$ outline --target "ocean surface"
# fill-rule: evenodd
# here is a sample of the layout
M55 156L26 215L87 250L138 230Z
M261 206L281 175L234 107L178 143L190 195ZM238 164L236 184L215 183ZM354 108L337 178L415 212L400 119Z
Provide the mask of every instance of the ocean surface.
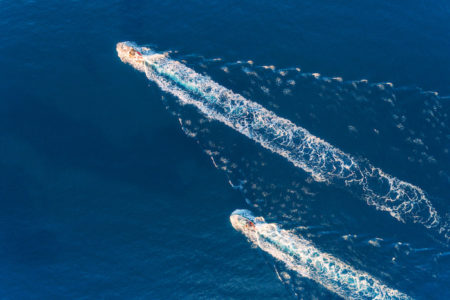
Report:
M260 249L231 226L229 215L236 209L249 209L256 215L313 244L315 248L415 299L450 299L450 21L449 1L412 1L407 2L363 1L0 1L0 299L297 299L339 299L320 279L307 278L278 258ZM305 148L309 153L318 149L317 160L305 162L290 154L298 147L280 151L276 143L286 144L286 136L264 124L258 124L258 133L247 134L180 98L119 59L115 44L130 40L165 54L219 85L308 131L315 139ZM358 165L364 180L345 180L332 168L342 152ZM411 185L397 185L393 197L385 181L377 181L381 173ZM323 156L321 140L334 147ZM409 205L395 210L405 200Z

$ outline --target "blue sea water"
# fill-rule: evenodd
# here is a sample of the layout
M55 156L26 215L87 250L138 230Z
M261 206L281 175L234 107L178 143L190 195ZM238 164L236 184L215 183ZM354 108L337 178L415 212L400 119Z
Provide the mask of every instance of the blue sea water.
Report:
M174 57L236 92L289 119L355 157L366 159L386 172L424 189L444 221L449 220L450 170L450 22L450 6L447 1L395 3L388 1L337 2L333 1L159 1L1 1L0 6L0 191L0 299L122 298L161 299L274 299L335 297L318 284L295 275L280 262L256 250L230 226L229 215L235 208L250 208L263 217L313 241L317 247L382 280L390 286L418 299L450 299L450 249L443 237L418 225L401 223L367 205L345 189L314 182L306 173L229 129L212 123L205 125L197 111L160 100L164 94L142 74L121 63L114 48L117 42L128 40L178 52ZM300 67L305 74L313 72L354 82L367 78L371 83L392 82L397 90L384 92L370 85L348 89L339 81L327 82L309 75L301 79L256 67L273 64L277 69ZM278 77L284 82L295 79L297 85L288 92L277 87ZM249 188L244 192L232 186L244 179ZM239 60L253 60L254 65L234 63ZM220 57L219 63L206 59ZM424 91L437 91L439 96ZM195 139L183 132L194 133Z

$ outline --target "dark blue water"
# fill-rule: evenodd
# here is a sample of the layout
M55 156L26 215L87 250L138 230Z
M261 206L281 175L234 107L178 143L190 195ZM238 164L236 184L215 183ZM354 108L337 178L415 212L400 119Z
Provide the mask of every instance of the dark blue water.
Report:
M115 43L126 40L179 51L181 56L223 57L221 65L208 65L198 60L187 61L194 69L206 72L221 84L260 103L356 157L367 159L387 172L424 189L443 219L449 221L450 167L450 102L450 7L447 1L401 3L361 1L352 3L277 1L45 1L3 1L0 5L0 175L0 299L121 298L166 299L282 299L292 297L329 296L318 284L291 275L292 281L282 283L273 271L288 272L276 261L251 248L243 236L233 230L227 218L235 208L247 208L248 203L260 203L255 212L313 239L317 246L413 297L424 299L450 298L450 259L448 243L442 237L419 226L400 223L355 198L344 189L311 182L305 173L226 128L207 128L210 132L192 139L185 135L173 113L194 123L202 118L191 111L166 110L159 88L117 58ZM300 66L302 70L352 80L367 79L371 82L393 82L396 87L394 106L373 88L359 88L350 92L335 84L301 80L289 95L275 89L278 74L261 73L262 82L252 80L238 68L225 73L220 70L226 63L250 59L258 65L274 65L280 68ZM204 149L211 149L238 164L238 171L226 172L214 167ZM243 179L268 189L244 193L230 187L228 180ZM259 86L273 86L269 97L259 90ZM442 97L423 93L417 88L439 92Z

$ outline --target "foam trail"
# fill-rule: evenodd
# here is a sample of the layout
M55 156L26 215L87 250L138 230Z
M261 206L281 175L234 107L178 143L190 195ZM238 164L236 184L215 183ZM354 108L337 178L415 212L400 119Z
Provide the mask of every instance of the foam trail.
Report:
M200 74L180 63L171 59L166 55L156 53L146 47L138 47L133 43L125 42L117 44L117 50L121 60L132 65L136 69L142 71L164 91L177 97L181 104L193 105L209 118L223 123L258 143L267 149L284 157L298 167L309 173L315 180L325 182L339 186L349 188L352 192L380 210L389 212L391 216L402 222L410 221L421 224L428 228L432 228L450 239L448 226L440 224L440 219L436 211L422 189L385 173L381 170L364 161L359 161L286 119L278 116L257 103L249 100L216 83L208 77Z
M264 251L268 253L275 258L281 261L290 269L298 273L302 276L315 281L329 290L346 299L411 299L410 297L394 289L388 287L378 280L367 273L359 271L330 255L322 252L311 243L301 237L296 236L285 230L281 230L276 224L267 224L262 217L255 218L249 210L235 210L229 218L233 227L244 234L248 239Z

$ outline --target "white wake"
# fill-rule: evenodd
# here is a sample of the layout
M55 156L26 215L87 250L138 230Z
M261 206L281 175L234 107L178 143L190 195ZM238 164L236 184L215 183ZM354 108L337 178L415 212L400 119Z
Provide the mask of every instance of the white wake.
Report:
M266 223L262 217L255 218L249 210L237 210L231 215L230 220L234 228L242 233L253 243L276 259L284 263L288 268L302 276L313 280L327 289L346 299L411 299L409 296L397 290L390 288L369 274L355 269L349 265L332 256L317 249L312 243L285 230L280 229L277 224Z
M446 224L442 225L436 211L422 189L416 186L392 176L364 161L358 161L327 142L313 135L305 129L284 118L278 116L257 103L249 100L220 85L207 76L199 74L181 63L171 59L166 55L158 54L145 47L139 47L132 43L126 42L117 44L117 50L122 61L130 64L137 69L144 72L149 79L154 82L164 91L175 96L184 105L193 105L203 114L209 118L223 123L256 142L265 148L284 157L296 166L307 172L317 181L331 184L350 189L352 193L364 199L369 205L373 205L379 210L385 211L398 220L404 222L409 221L421 224L428 228L433 228L448 239L449 231ZM142 56L130 56L127 51L131 48L141 52Z

